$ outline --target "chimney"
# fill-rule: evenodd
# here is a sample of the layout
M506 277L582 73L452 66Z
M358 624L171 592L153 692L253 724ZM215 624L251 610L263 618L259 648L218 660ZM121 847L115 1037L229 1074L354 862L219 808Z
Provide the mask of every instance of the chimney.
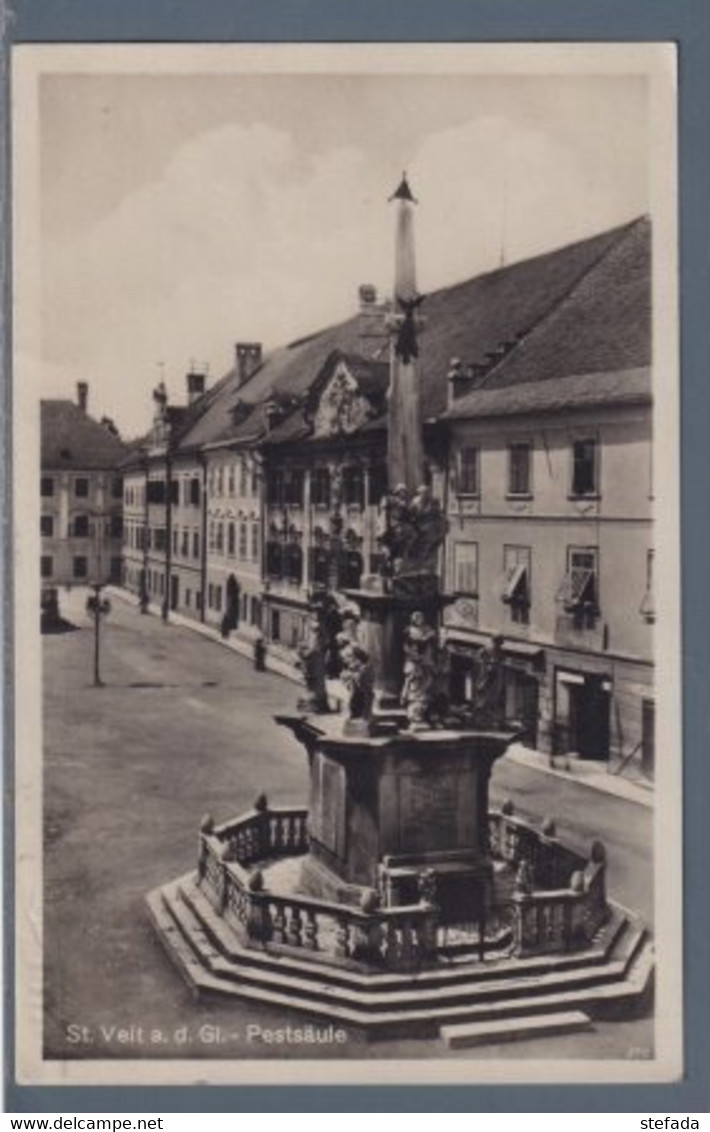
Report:
M377 302L377 291L374 285L365 283L359 286L358 291L359 315L359 338L363 352L371 353L374 346L382 343L386 338L386 331L384 323L384 313L382 305Z
M187 394L187 401L189 407L204 394L206 386L206 375L192 369L186 374Z
M261 364L262 360L262 344L251 342L238 342L236 345L236 363L239 379L239 388L244 384Z
M461 397L476 387L478 380L485 371L485 367L477 365L463 365L460 359L452 358L447 376L448 388L448 394L447 403L449 408Z
M80 410L83 414L87 412L89 386L86 381L81 381L77 383L77 403Z

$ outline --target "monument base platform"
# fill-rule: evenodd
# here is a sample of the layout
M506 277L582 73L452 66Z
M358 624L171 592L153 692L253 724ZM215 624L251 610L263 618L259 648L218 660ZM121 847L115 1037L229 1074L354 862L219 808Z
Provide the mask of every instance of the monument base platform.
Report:
M652 988L653 948L641 923L628 912L612 904L609 918L589 948L571 954L515 958L503 950L491 952L484 964L473 959L445 960L423 970L400 973L369 970L352 961L337 967L322 961L320 954L273 943L247 945L241 932L217 913L194 874L189 874L150 893L147 900L151 921L163 946L195 994L206 999L246 1000L298 1012L301 1018L326 1021L363 1032L372 1040L405 1036L436 1037L445 1025L494 1021L506 1022L515 1031L519 1019L552 1016L564 1011L582 1010L593 1019L628 1017L648 1011Z

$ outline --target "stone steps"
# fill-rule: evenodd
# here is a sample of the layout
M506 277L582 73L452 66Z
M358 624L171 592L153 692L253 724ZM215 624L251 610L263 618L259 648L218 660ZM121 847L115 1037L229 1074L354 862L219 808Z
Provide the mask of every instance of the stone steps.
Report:
M413 986L411 976L403 975L398 988L353 988L337 984L337 1001L376 1012L394 1008L405 1009L434 1002L443 1005L457 1005L461 1000L483 1002L504 995L509 998L542 992L549 987L570 991L590 983L608 982L623 977L634 948L642 943L642 932L630 933L624 939L624 954L602 966L581 964L570 970L551 970L541 967L532 974L520 972L517 959L509 959L496 978L480 979L480 964L472 965L466 973L465 981L434 987L422 986L420 980ZM320 964L318 971L305 965L300 972L286 971L281 964L273 971L274 956L269 952L250 952L244 947L227 960L211 942L204 925L181 898L179 888L170 904L170 910L188 942L214 975L230 979L236 978L271 987L283 986L285 979L295 992L308 994L318 1001L331 1000L336 989L325 964Z
M495 1020L484 1022L443 1026L440 1032L442 1040L450 1049L463 1049L482 1045L578 1032L592 1028L592 1022L589 1016L581 1011L568 1011L559 1013Z
M559 1013L577 1009L593 1012L615 1007L622 1008L640 999L646 990L653 966L652 948L642 929L625 921L622 930L613 932L613 943L605 962L579 963L574 967L558 967L545 957L521 972L521 960L509 959L499 964L492 979L481 963L454 973L454 980L431 981L432 972L408 974L381 976L337 969L324 963L302 962L264 950L247 950L194 886L193 878L184 878L150 894L148 902L151 918L160 938L180 972L197 995L250 1000L359 1028L374 1037L437 1034L443 1024L501 1022L503 1031L510 1019Z

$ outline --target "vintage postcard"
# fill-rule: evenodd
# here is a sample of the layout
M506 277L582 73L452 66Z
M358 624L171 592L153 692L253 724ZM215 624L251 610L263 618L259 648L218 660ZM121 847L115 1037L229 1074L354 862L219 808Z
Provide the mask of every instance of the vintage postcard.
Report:
M679 402L675 47L666 43L500 45L155 45L17 46L12 53L16 739L16 1049L19 1084L674 1082L683 1072L678 406Z

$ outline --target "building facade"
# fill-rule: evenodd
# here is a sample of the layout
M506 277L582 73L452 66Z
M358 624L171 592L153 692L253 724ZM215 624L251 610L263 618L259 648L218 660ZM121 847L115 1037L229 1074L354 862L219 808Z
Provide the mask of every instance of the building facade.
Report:
M441 586L449 600L443 620L454 700L474 695L480 649L499 637L505 662L508 719L522 725L527 742L546 751L653 764L653 538L651 485L650 224L642 219L598 236L427 295L417 368L424 422L425 479L444 508L449 529L440 557ZM388 307L365 285L353 318L263 355L257 343L237 343L233 369L207 391L199 375L188 375L188 405L173 408L159 395L151 434L131 454L124 470L126 586L155 603L251 642L262 633L271 655L294 661L303 638L313 596L358 589L379 571L386 473L389 365Z
M122 548L122 486L120 466L127 450L108 421L98 423L87 412L88 384L79 382L77 404L67 400L44 400L41 404L41 474L40 487L41 583L47 587L66 587L120 581Z

